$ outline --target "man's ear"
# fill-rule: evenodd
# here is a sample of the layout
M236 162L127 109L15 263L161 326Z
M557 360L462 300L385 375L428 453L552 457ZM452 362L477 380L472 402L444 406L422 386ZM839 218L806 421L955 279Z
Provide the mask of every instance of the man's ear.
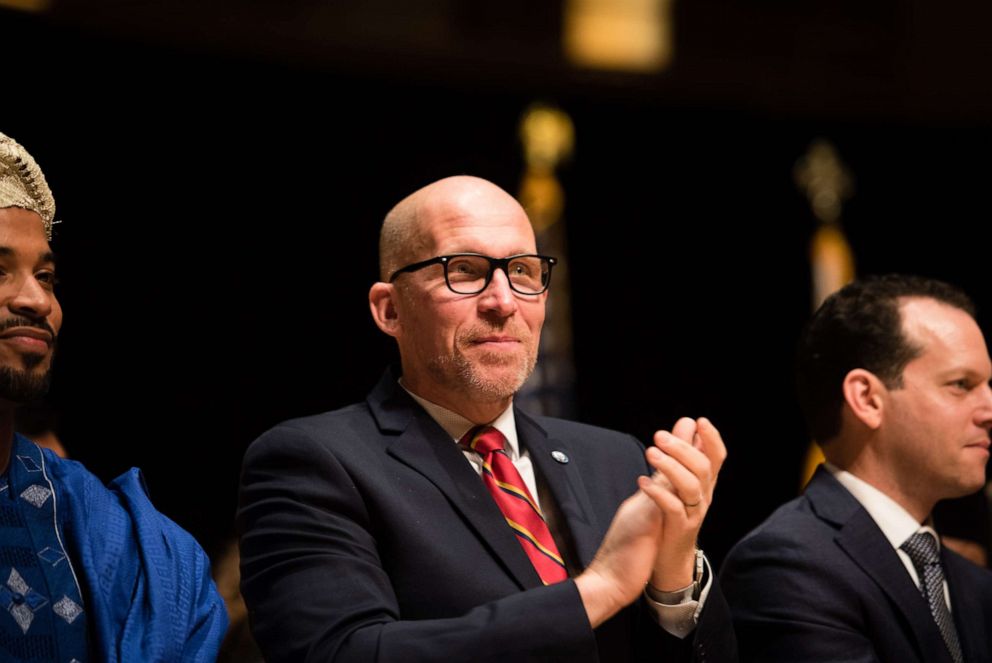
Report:
M884 413L885 395L888 391L883 382L872 372L860 368L851 370L846 376L842 384L844 399L852 415L859 420L867 427L872 430L877 430L881 424Z
M369 303L372 316L377 326L386 334L395 337L399 334L400 328L399 317L395 299L399 295L393 283L377 282L371 286L369 294Z

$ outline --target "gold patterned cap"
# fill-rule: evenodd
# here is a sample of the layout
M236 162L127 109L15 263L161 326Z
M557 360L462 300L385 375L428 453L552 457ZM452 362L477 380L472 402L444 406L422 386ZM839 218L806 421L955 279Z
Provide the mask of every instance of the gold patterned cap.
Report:
M55 206L54 199L43 173L34 158L18 143L0 131L0 208L17 207L32 211L38 214L43 222L47 238L51 240Z

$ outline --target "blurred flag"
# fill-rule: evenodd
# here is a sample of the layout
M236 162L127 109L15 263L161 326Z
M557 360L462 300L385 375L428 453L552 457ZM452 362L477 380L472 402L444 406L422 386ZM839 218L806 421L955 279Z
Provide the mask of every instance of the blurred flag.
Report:
M570 418L575 416L574 382L575 376L572 348L569 266L564 216L565 193L554 171L560 163L571 156L574 146L574 126L569 116L558 108L536 103L523 113L519 129L526 164L518 196L534 227L539 252L559 258L552 275L552 285L547 306L547 315L540 342L541 359L532 375L514 399L530 411L543 415Z
M813 310L817 309L828 296L853 280L855 275L854 258L841 226L842 204L854 193L854 182L833 145L824 139L818 138L812 142L805 155L798 160L794 168L794 178L797 185L806 195L818 224L810 246L810 259L812 275L812 294ZM804 488L817 466L825 460L818 445L810 443L805 459L800 484Z

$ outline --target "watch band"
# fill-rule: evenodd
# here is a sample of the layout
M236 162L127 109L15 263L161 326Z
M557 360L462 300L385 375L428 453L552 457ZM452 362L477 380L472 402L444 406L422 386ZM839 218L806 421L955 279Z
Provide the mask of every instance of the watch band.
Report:
M695 557L693 577L693 587L692 596L694 600L698 600L701 594L703 584L704 568L704 555L702 550L697 547L695 553Z

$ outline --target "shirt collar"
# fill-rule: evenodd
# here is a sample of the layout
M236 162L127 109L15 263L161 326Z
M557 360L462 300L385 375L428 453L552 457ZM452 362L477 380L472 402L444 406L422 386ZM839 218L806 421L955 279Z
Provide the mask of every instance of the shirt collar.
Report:
M918 531L926 531L932 534L940 546L940 540L930 523L921 524L894 500L862 479L827 462L825 467L852 495L870 515L892 546L898 550L907 539Z
M477 425L471 421L455 412L421 397L408 389L403 383L401 377L399 384L431 417L457 443L471 429ZM519 444L516 429L512 402L498 417L488 424L502 433L506 439L510 458L515 461L519 456Z
M36 477L45 477L43 453L40 447L20 434L15 433L6 475L8 487L7 493L11 496L17 495L24 489L36 482Z

